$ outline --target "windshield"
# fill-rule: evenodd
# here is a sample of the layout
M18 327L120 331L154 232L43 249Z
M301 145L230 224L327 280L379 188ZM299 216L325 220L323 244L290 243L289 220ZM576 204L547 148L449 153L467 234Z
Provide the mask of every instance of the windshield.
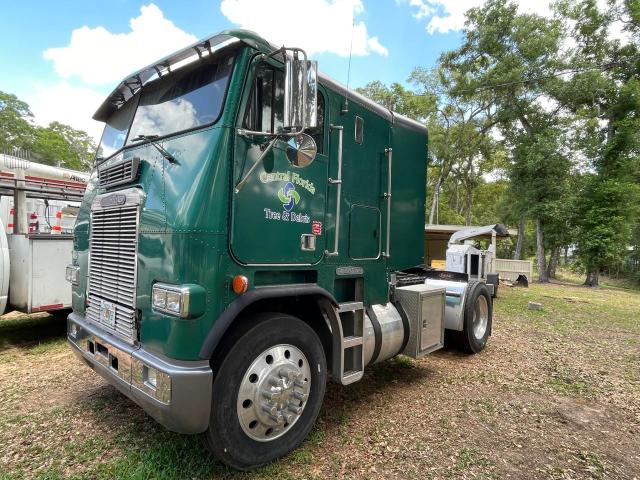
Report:
M113 114L106 124L98 152L98 157L107 158L125 145L129 145L139 135L152 136L150 135L164 136L181 131L213 123L219 117L233 64L233 57L226 57L216 62L209 62L176 72L167 77L159 79L145 86L140 95L130 101Z

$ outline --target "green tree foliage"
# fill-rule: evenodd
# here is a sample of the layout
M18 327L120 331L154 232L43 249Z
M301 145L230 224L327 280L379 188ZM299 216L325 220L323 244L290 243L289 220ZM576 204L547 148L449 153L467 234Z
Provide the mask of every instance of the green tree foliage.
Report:
M583 0L577 3L567 1L559 4L559 12L574 23L572 35L576 44L566 55L565 65L582 69L567 79L558 79L549 91L572 114L577 133L574 147L583 156L585 171L575 201L573 221L577 253L587 273L585 285L597 286L599 273L606 267L619 262L626 256L632 241L633 227L638 224L640 197L640 83L640 0L627 0L622 3L610 2L607 10L600 10L594 0ZM630 37L628 43L612 39L609 32L615 22L623 25Z
M480 224L502 220L519 227L521 234L514 253L516 257L536 251L541 281L553 276L560 253L573 246L587 276L586 285L597 285L599 272L616 264L638 269L632 247L640 236L640 46L640 0L608 0L606 8L599 8L597 0L559 0L554 18L519 13L516 4L509 0L489 0L481 7L469 10L461 46L443 55L435 69L416 68L409 79L413 92L396 83L388 86L374 81L360 92L388 107L425 122L429 130L430 162L428 183L430 222ZM621 42L610 34L622 26L627 38Z
M20 100L14 95L0 91L0 151L12 152L15 148L28 151L32 160L45 164L65 167L78 170L89 170L96 147L94 141L87 133L58 122L52 122L46 127L40 127L33 124L33 116L28 104Z
M541 282L547 279L544 233L556 220L553 205L560 201L569 172L570 162L563 153L560 142L563 135L563 127L556 111L550 111L545 106L545 81L530 82L526 79L542 79L550 76L556 67L555 56L560 48L563 33L562 22L533 15L518 14L516 5L505 0L490 0L483 7L472 9L467 13L467 21L462 46L442 56L442 64L454 73L456 85L452 92L463 99L481 98L495 109L491 116L495 118L505 138L505 145L510 153L511 165L509 169L511 197L517 204L516 210L535 219L537 228L537 253Z
M33 144L34 136L34 130L31 123L34 115L30 111L28 104L19 100L15 95L0 91L0 151L4 151L13 148L27 149Z

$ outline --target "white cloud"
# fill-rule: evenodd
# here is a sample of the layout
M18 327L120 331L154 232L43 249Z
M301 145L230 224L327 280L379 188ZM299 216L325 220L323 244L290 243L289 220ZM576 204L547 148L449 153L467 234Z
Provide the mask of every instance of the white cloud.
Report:
M443 33L460 30L464 27L465 18L465 14L469 9L483 5L486 0L408 0L409 5L415 9L413 16L418 19L427 18L429 19L426 29L431 34L438 32ZM550 2L547 1L525 0L516 1L520 13L529 13L547 16L551 16Z
M351 43L354 56L364 56L372 53L388 56L388 49L382 45L377 37L370 37L364 21L357 21L356 17L365 11L361 0L222 0L220 10L230 21L242 27L255 31L268 40L278 45L304 48L309 55L320 53L333 53L343 57L348 57Z
M396 4L408 4L413 10L413 16L417 19L428 19L426 29L430 34L437 33L445 33L461 30L464 26L466 13L469 9L482 6L487 0L396 0ZM553 13L551 6L555 0L513 0L518 6L519 14L535 14L547 17L551 17ZM609 34L613 38L619 39L624 43L628 43L630 39L629 33L622 31L622 22L614 22L611 26ZM607 0L596 0L598 7L602 10L610 9Z
M154 3L140 7L140 16L130 19L130 31L126 33L113 33L100 26L95 28L84 26L73 30L69 44L64 47L51 48L44 51L44 58L53 62L55 71L63 78L79 77L85 83L91 85L101 85L115 83L134 71L196 41L196 37L175 26Z
M25 101L29 104L34 115L36 124L47 126L50 122L57 121L85 131L98 141L101 136L104 124L92 119L93 114L104 99L104 94L97 92L93 89L73 86L64 80L53 85L36 84L33 93L25 97Z

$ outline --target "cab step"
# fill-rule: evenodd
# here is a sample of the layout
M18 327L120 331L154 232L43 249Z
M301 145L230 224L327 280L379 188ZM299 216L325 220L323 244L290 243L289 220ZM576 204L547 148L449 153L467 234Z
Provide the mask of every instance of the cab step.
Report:
M339 367L337 373L334 369L334 378L338 378L341 384L346 385L360 380L363 376L364 364L364 304L360 301L353 301L340 303L337 309L339 321L341 329L341 342L339 346L340 352Z

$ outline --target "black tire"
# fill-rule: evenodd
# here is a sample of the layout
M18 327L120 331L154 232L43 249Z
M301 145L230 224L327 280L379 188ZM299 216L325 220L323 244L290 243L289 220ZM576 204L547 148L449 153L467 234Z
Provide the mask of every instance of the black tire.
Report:
M465 304L463 332L458 332L458 339L460 348L468 353L478 353L484 349L491 333L492 325L492 300L487 286L482 282L471 282L468 287ZM477 309L481 308L482 299L479 297L483 297L486 303L487 315L488 316L486 326L484 333L478 337L474 332L474 312L478 315Z
M497 273L490 273L486 275L487 284L493 285L493 291L492 298L497 298L498 293L499 281L499 274Z
M290 315L278 313L262 313L243 320L249 326L233 336L232 344L226 346L224 357L219 360L219 369L214 364L213 400L209 428L205 434L206 442L209 449L219 460L233 468L245 471L259 467L285 455L299 446L309 433L319 413L325 392L327 376L325 354L320 339L311 327L299 319ZM283 344L292 345L301 351L308 360L311 379L310 390L303 410L298 419L277 438L267 441L259 441L252 438L243 430L236 407L241 383L250 366L262 353L271 348Z

